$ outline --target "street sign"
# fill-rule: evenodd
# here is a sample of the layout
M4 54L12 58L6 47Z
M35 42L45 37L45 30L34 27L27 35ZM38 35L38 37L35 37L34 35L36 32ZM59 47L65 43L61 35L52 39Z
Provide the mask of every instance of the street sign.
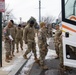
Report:
M5 10L5 0L0 0L0 12L4 12Z

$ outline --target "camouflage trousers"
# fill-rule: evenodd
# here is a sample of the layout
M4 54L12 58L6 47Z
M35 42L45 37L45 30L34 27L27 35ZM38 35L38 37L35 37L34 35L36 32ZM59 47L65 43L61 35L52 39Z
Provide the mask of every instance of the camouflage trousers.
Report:
M13 53L15 49L15 41L14 39L11 43L11 52Z
M47 54L47 51L44 51L40 50L40 55L39 59L40 61L40 65L43 66L45 64L44 61Z
M45 45L43 49L42 45L39 45L39 50L40 48L39 54L40 52L40 57L39 58L40 62L39 62L41 66L45 65L44 61L47 54L48 50Z
M59 56L60 62L60 66L63 67L63 51L62 46L63 45L59 44Z
M36 45L34 41L30 41L27 43L28 49L26 51L24 55L26 55L32 51L34 55L35 59L37 57L36 50Z
M21 50L23 47L23 40L21 39L16 39L16 47L18 51L19 47L19 42L20 44Z
M64 71L69 70L70 72L71 68L70 67L64 66L63 61L64 63L63 58L63 53L62 44L59 44L59 54L60 64L60 68L64 69Z
M55 47L56 53L58 56L59 58L59 43L55 43Z
M6 56L12 55L11 54L11 43L9 43L8 41L4 43L4 45L6 52Z

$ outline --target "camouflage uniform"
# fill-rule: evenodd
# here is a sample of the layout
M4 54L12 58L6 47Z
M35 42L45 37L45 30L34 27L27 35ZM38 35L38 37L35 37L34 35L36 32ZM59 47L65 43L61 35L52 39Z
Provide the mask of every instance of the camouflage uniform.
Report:
M9 57L11 54L11 42L9 38L9 35L10 31L8 30L8 26L5 27L3 33L4 31L4 45L6 52L5 56L6 54L6 60L5 58L6 62L9 62Z
M6 61L9 62L8 59L12 59L12 56L14 52L15 39L15 28L11 23L10 21L9 23L4 29L4 33L5 43L6 55ZM13 40L13 41L9 38L10 34L12 36ZM10 26L10 27L9 28L9 26Z
M48 35L48 30L46 26L44 27L44 31L46 38Z
M28 24L25 28L23 35L23 36L25 43L26 45L27 43L28 48L23 56L25 57L23 58L27 58L26 55L31 52L31 49L34 54L35 59L37 59L36 50L35 35L34 27L30 27L30 24Z
M48 27L48 37L52 37L52 26L50 24Z
M23 51L23 29L21 28L17 28L16 31L16 44L17 52L19 52L19 47L18 46L20 42L20 46Z
M59 58L59 38L62 32L60 29L58 30L56 30L54 38L55 46L56 53L58 56Z
M10 33L11 37L12 35L13 41L11 43L11 50L12 56L14 56L15 44L16 32L16 27L14 25L9 29Z
M69 70L70 72L71 68L70 67L64 66L63 61L64 63L63 58L63 49L62 38L62 34L59 38L59 53L60 65L60 70L65 71Z
M44 70L45 63L44 65L45 56L46 56L48 51L47 46L46 36L46 32L44 28L40 28L38 35L38 43L40 52L39 50L40 54L40 56L39 60L40 60L39 64L44 67L43 68Z
M62 40L62 36L61 34L59 41L60 42L59 45L59 55L60 63L60 67L63 68L63 51Z

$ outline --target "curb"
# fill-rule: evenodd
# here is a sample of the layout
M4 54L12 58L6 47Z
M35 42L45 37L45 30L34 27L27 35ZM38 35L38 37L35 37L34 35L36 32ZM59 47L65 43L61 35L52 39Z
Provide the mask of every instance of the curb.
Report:
M7 75L18 75L24 66L28 61L30 58L31 56L31 54L27 60L24 60L23 58L22 62L19 63L16 68L15 68Z

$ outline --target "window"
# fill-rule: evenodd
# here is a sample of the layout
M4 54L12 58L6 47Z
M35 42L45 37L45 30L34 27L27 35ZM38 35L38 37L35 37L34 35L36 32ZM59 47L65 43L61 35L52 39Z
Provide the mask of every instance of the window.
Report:
M67 0L66 4L65 5L65 18L70 19L70 17L75 16L76 16L76 0ZM74 21L76 21L75 19Z
M69 23L76 25L76 0L62 0L62 20Z
M66 45L66 58L68 59L72 59L76 60L76 47L70 45Z

